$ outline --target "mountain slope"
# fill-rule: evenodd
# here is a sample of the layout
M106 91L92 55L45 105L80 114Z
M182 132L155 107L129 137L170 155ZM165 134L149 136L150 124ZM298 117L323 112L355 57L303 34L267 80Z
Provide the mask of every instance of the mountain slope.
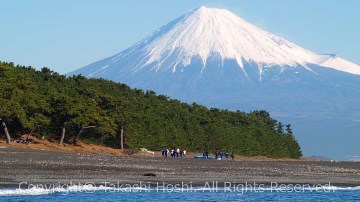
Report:
M282 67L291 67L302 66L308 69L307 64L314 64L354 74L360 75L360 67L342 59L331 55L319 55L304 49L290 42L262 30L252 25L226 10L201 7L192 11L162 27L154 33L133 46L106 60L106 64L99 68L99 65L91 65L73 73L81 72L88 76L93 76L106 75L111 72L114 67L119 74L124 71L135 73L144 70L151 70L155 72L162 71L172 71L170 72L182 71L194 62L194 60L199 59L203 67L201 72L206 69L208 61L215 57L220 67L224 67L224 60L235 60L237 65L243 70L245 65L251 63L255 63L261 76L263 69L276 65Z

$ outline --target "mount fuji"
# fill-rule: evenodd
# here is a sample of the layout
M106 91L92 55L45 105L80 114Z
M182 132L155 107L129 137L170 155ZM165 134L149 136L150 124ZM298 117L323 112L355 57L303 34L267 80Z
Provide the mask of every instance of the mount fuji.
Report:
M360 140L358 133L360 129L360 66L345 60L334 54L318 54L296 45L282 38L262 30L224 9L201 7L191 11L163 26L139 42L115 55L86 66L67 75L81 74L87 77L99 77L127 84L132 87L155 91L189 103L196 102L211 107L216 107L247 111L259 109L265 109L281 121L292 123L298 139L306 155L326 155L335 158L341 158L348 155L360 155L360 149L357 144Z

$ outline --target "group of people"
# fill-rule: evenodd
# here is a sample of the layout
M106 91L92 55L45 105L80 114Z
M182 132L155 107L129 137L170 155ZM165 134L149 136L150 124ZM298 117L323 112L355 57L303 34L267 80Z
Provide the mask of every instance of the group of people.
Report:
M225 155L226 160L230 159L229 158L229 155L233 161L235 157L235 156L233 152L232 151L230 155L229 151L224 152L222 151L218 152L215 152L215 159L222 160Z
M180 149L181 148L174 149L176 148L170 148L170 150L166 148L165 148L161 150L162 156L165 158L167 158L170 153L171 158L184 158L186 155L186 150Z
M186 155L186 150L185 150L178 148L173 148L167 149L169 148L165 148L161 150L162 157L166 158L170 155L171 158L184 158ZM218 151L220 152L215 152L215 159L217 160L221 160L224 158L228 161L230 157L233 161L235 157L234 152L229 153L231 152L227 151L225 152L221 151ZM203 157L202 158L207 159L213 159L213 157L209 157L209 153L206 149L203 153ZM201 158L201 156L199 157ZM197 158L199 158L198 156Z
M232 151L230 155L229 151L224 152L222 151L218 151L220 152L215 152L215 159L220 160L222 160L225 156L226 160L230 160L229 159L230 156L233 161L235 157L235 156L233 152ZM203 158L204 158L208 159L209 157L209 153L208 151L204 151L203 154Z

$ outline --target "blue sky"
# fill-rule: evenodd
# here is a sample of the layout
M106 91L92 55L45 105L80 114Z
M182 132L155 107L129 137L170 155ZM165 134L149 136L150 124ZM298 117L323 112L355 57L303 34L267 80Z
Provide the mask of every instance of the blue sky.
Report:
M154 31L162 25L194 8L202 6L226 8L251 23L265 30L273 33L312 51L319 53L335 53L355 63L360 64L360 1L356 0L290 0L229 0L225 1L217 0L166 0L133 0L129 1L115 0L75 0L0 0L0 23L1 27L0 38L0 61L11 61L23 65L30 65L37 68L46 66L61 73L66 73L101 59L115 54L135 43Z

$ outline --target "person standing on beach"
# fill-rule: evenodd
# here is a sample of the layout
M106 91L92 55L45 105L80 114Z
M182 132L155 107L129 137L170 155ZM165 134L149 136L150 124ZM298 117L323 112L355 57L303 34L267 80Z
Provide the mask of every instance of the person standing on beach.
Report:
M234 160L235 156L233 151L231 154L231 159Z
M175 152L173 148L172 148L170 152L171 152L171 157L174 158L175 157L174 152Z
M226 160L228 160L229 156L229 152L227 150L225 154Z
M183 150L183 157L187 156L186 155L186 150Z
M183 156L183 151L184 150L180 149L180 158L184 157Z

